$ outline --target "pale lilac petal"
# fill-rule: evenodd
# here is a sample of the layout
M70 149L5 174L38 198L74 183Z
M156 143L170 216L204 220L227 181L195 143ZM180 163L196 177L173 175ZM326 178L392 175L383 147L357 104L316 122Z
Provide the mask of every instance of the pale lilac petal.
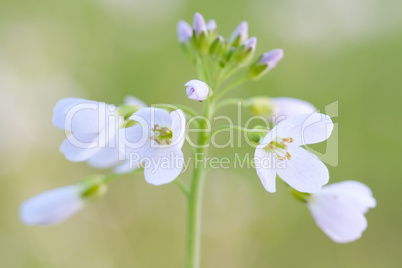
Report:
M139 99L133 96L126 96L124 99L124 104L130 105L133 106L139 106L141 108L147 107L146 103Z
M291 147L288 151L291 155L291 160L286 160L284 167L278 168L276 170L278 175L288 184L293 188L300 192L313 193L318 192L324 184L325 185L329 180L329 174L328 169L322 161L318 159L315 155L300 147Z
M29 199L22 204L20 208L20 217L24 224L31 225L50 225L60 223L73 215L83 208L84 202L79 193L79 187L75 186L67 186L42 193Z
M77 134L72 134L65 139L62 143L60 147L60 152L64 154L66 158L70 161L75 162L85 161L99 152L102 148L99 147L98 140L98 134L83 134L79 135Z
M308 206L316 223L322 230L326 234L334 241L338 243L344 243L351 242L361 237L362 233L367 227L367 221L363 213L357 210L353 207L330 195L316 195L309 201Z
M281 120L280 121L296 115L303 114L311 114L316 112L318 110L312 104L306 101L294 98L282 97L276 97L278 98L273 98L271 99L274 105L274 114L276 121Z
M363 213L367 213L368 209L376 207L376 201L372 194L371 189L366 185L360 182L356 181L342 181L344 182L335 183L325 186L317 195L321 196L326 195L339 199L339 202L343 202L345 205L352 206L357 210Z
M71 131L71 125L65 125L66 116L73 107L78 105L87 104L91 107L97 107L98 103L98 102L93 101L79 98L64 98L57 102L53 110L53 116L52 121L55 126L61 129L64 129L68 131ZM85 115L90 117L90 119L93 118L93 114L85 114ZM93 126L89 126L91 127L89 128L98 129L97 125Z
M186 88L186 92L188 96L188 98L194 100L201 101L205 100L208 96L209 91L209 87L205 82L198 80L190 80L184 85L188 88Z
M186 118L184 112L180 109L173 111L170 114L170 115L172 119L172 128L173 136L171 146L175 149L180 150L183 146L186 136Z
M193 31L190 25L186 22L182 20L178 22L177 27L177 33L178 39L180 43L187 43L192 36L193 32Z
M259 62L261 64L267 64L268 66L268 70L269 70L275 67L279 61L281 61L284 55L284 51L281 49L275 49L268 52L264 53Z
M233 42L238 38L236 37L240 36L240 44L241 44L247 39L248 35L248 24L246 21L242 21L233 32L231 35L231 39L230 37L231 42Z
M330 136L334 127L334 125L331 119L328 115L317 113L311 114L305 114L292 116L287 119L282 121L275 126L272 132L279 137L284 138L292 137L295 141L290 145L294 146L298 146L308 144L312 144L321 142L327 140Z
M183 160L184 162L183 153L179 150L174 151L167 149L159 149L159 153L149 158L145 158L144 169L144 175L147 182L154 185L160 185L169 183L175 179L179 176L183 168Z
M208 21L207 25L207 29L212 32L213 30L214 32L217 28L217 24L215 20L213 19L212 19Z
M157 123L160 127L166 127L170 129L172 124L172 120L167 111L159 108L147 107L143 108L142 108L130 116L130 120L133 120L138 122L145 127L149 129L153 128Z
M197 36L201 34L203 32L207 33L207 26L203 17L200 13L195 13L193 23L193 28L197 35Z
M273 155L267 152L263 149L256 149L254 157L254 160L256 168L257 174L259 177L264 187L267 191L272 193L277 191L276 190L276 172L274 166L272 165Z

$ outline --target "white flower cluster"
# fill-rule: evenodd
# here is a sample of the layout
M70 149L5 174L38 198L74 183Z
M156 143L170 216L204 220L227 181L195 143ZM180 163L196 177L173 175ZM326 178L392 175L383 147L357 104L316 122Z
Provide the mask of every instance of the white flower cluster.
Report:
M276 49L261 55L256 61L252 61L258 40L254 37L248 38L248 24L244 21L235 29L229 39L218 35L216 21L211 19L207 24L201 14L195 13L193 27L181 20L177 26L178 39L187 54L199 66L200 80L194 78L185 84L188 98L203 102L206 108L203 118L188 107L180 109L166 109L151 107L133 97L126 97L125 104L118 106L84 99L68 98L60 100L54 108L53 124L66 132L66 138L60 146L60 150L68 160L75 162L85 161L91 166L97 168L113 168L114 172L113 176L143 169L145 180L152 185L161 185L174 181L182 172L184 159L182 148L186 138L187 116L205 133L208 129L204 119L211 119L211 114L217 111L218 106L222 107L231 103L230 99L221 98L232 89L231 85L222 89L219 86L247 65L245 74L240 77L240 82L257 79L276 66L283 57L283 50ZM253 136L256 143L254 159L257 174L266 190L271 193L276 192L276 179L277 175L293 189L293 195L306 203L318 226L333 240L340 243L353 241L360 237L368 225L364 214L376 205L370 189L362 183L354 181L346 181L325 186L330 178L328 168L319 158L307 150L302 146L324 142L329 138L335 126L329 116L318 112L314 106L306 101L285 97L274 98L262 97L255 97L241 102L254 115L269 118L270 128L266 126L250 129L238 128ZM111 181L110 176L87 180L82 183L53 190L39 195L25 202L21 207L21 218L24 223L32 225L43 225L59 223L83 208L85 202L94 200L105 192L105 185ZM200 146L207 142L211 134L200 134ZM129 156L134 154L138 157L135 162ZM283 163L279 167L276 163Z

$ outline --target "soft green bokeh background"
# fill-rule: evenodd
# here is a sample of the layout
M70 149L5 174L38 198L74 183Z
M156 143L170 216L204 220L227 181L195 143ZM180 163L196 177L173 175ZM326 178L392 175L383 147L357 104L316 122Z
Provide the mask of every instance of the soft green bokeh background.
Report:
M80 97L120 104L125 95L132 94L149 103L183 103L199 109L201 104L186 99L183 83L195 77L195 72L180 50L176 40L175 26L179 19L191 20L195 11L199 11L207 18L215 18L221 33L228 36L241 20L249 21L251 35L258 37L258 54L280 46L285 50L285 57L275 70L258 82L245 84L231 95L246 97L257 95L290 96L308 100L321 109L332 102L339 101L339 116L333 119L339 123L339 164L330 168L332 182L350 179L362 181L371 187L378 202L378 207L367 214L369 226L361 239L353 243L342 245L333 243L316 226L306 207L292 198L280 183L277 194L269 194L263 188L254 170L212 171L206 183L203 226L202 267L400 267L402 230L400 157L401 145L402 50L402 2L398 0L310 0L306 1L288 0L265 1L261 0L205 1L119 0L23 1L1 0L0 6L0 116L2 129L0 143L0 267L112 268L116 267L183 267L186 211L185 200L175 184L158 187L147 184L141 174L115 181L104 198L61 225L50 227L28 227L20 223L18 213L20 203L39 192L77 182L84 177L97 171L82 163L70 163L57 151L64 133L51 125L52 107L62 97ZM235 117L234 109L227 109L225 113ZM254 152L245 145L241 152ZM214 150L218 155L226 152Z

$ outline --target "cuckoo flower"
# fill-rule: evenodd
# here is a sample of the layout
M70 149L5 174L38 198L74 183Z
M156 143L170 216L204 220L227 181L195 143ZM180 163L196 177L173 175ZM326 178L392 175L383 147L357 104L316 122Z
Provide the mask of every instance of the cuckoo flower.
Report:
M20 217L23 223L27 225L50 225L57 224L69 218L82 209L87 203L96 199L103 195L107 191L107 186L102 182L102 178L96 175L78 184L54 189L35 196L25 201L20 208Z
M68 137L64 140L60 147L60 151L64 154L67 159L74 162L87 161L91 166L99 168L107 168L112 166L119 162L118 157L118 139L120 130L124 122L124 114L121 114L124 108L124 113L132 113L140 108L146 106L143 102L129 95L125 100L125 104L121 107L117 108L113 105L94 101L76 98L66 98L59 101L54 108L53 121L54 125L64 130L69 133Z
M144 170L144 175L147 182L151 184L158 185L169 183L175 179L181 172L183 168L183 154L181 150L185 139L185 132L186 124L185 115L182 110L176 110L170 113L162 109L156 108L142 108L131 116L130 119L139 123L133 127L126 128L126 137L130 147L127 151L130 161L130 165L135 167L142 163ZM138 131L137 127L141 127L142 131ZM119 170L124 169L122 166ZM131 168L126 165L125 167Z
M360 182L354 181L345 181L325 186L318 192L313 194L306 199L307 205L315 221L325 234L329 236L334 241L338 243L345 243L354 241L361 237L362 233L367 227L367 221L364 214L368 212L369 208L375 208L376 202L369 187Z
M261 180L263 185L268 192L276 192L276 174L297 191L311 193L319 191L329 180L329 175L327 167L314 155L301 147L302 145L318 143L328 139L333 129L333 124L329 116L317 113L294 116L282 121L277 125L262 139L256 149L254 157L257 173Z

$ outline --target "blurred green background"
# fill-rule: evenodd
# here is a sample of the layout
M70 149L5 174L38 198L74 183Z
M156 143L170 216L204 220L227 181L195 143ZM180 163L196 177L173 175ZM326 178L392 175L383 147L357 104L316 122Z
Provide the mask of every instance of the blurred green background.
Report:
M402 114L400 102L402 95L402 2L398 0L310 0L306 1L288 0L275 1L259 0L205 1L119 0L22 1L2 0L0 4L0 118L2 126L0 145L0 267L7 267L107 268L116 267L183 267L186 209L185 200L175 184L157 187L147 184L141 174L115 181L106 196L63 224L51 227L26 227L18 220L19 205L26 199L43 191L77 182L86 176L98 172L85 164L68 162L58 150L64 134L51 124L52 108L62 97L80 97L119 104L127 94L134 95L148 103L181 103L200 109L201 104L186 99L184 83L195 77L195 71L180 50L176 38L176 24L181 18L191 22L194 12L200 11L206 19L215 18L221 34L228 36L241 20L248 20L251 36L258 36L258 54L280 46L285 50L285 58L270 74L257 82L245 84L231 94L235 96L250 97L255 95L290 96L307 100L322 109L329 104L339 100L339 116L333 120L339 123L339 161L336 167L329 166L332 182L350 179L362 181L371 187L378 203L377 207L368 213L368 228L359 241L343 245L335 244L318 229L306 207L291 197L280 183L276 194L266 193L254 170L218 170L210 173L206 184L203 211L202 267L400 267L402 234L400 157L402 125L398 119ZM229 108L223 112L235 118L236 112ZM253 154L253 150L245 145L240 151ZM213 150L217 154L225 154L224 150ZM182 176L187 181L189 173Z

